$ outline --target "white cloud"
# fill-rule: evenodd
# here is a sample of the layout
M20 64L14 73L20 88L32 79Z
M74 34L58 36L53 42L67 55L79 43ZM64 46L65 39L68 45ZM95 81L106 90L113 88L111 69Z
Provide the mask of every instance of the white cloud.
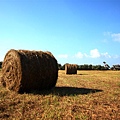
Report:
M97 49L93 49L89 51L91 52L89 54L80 52L76 53L74 56L70 56L67 54L62 54L58 55L58 59L59 58L67 59L68 57L71 58L75 58L80 59L85 58L89 59L90 58L94 59L99 58L109 58L107 59L115 58L119 58L119 56L118 55L114 56L112 56L107 52L102 53L98 51L100 50Z
M92 49L94 50L90 50L90 57L95 58L99 58L101 56L98 50L99 49Z
M76 55L75 53L75 57L78 58L83 58L84 55L80 52L79 51Z
M86 58L98 58L103 57L108 58L112 58L112 56L107 53L109 52L101 53L97 50L99 49L92 49L94 50L90 50L90 54L83 53L79 52L76 54L75 53L75 58L79 58L80 59L85 57Z
M108 41L108 38L110 39L112 38L113 42L114 41L120 42L120 33L115 33L109 32L105 32L102 34L106 37L107 37L107 39L105 38L103 41L104 42Z
M66 58L64 59L68 58L68 55L67 54L62 54L57 56L59 57L57 58Z
M110 56L107 52L105 53L101 53L101 57L102 56L106 58L111 58L111 54Z
M111 35L114 41L116 41L120 42L120 33L115 33L111 34Z

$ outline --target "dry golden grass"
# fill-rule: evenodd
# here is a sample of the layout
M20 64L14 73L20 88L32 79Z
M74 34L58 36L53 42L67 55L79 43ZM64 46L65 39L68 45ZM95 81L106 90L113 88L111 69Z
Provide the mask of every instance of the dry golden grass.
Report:
M6 120L10 120L14 119L19 120L25 119L23 120L55 120L53 119L62 120L119 120L120 118L120 71L78 71L77 75L65 75L65 71L59 71L59 75L57 84L55 88L50 91L31 91L33 92L28 94L26 93L22 94L18 94L7 90L0 85L0 119Z

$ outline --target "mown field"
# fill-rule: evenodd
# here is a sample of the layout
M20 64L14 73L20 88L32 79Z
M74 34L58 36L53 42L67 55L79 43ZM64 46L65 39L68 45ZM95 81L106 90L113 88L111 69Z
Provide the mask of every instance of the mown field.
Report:
M55 88L49 91L43 91L39 92L37 91L33 91L30 93L18 94L14 92L9 91L2 87L1 83L0 86L0 119L5 120L120 120L120 71L78 71L77 75L65 75L65 71L59 71L59 75L57 84Z

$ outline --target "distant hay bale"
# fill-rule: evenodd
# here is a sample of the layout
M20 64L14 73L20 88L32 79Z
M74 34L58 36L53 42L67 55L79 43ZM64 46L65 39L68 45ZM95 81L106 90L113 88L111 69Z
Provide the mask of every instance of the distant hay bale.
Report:
M66 64L65 67L65 73L68 74L77 74L77 65L75 64Z
M8 51L4 59L2 66L2 80L3 86L4 86L10 90L12 90L18 92L30 92L33 90L38 90L49 89L53 88L56 84L58 76L58 68L57 61L53 55L49 52L35 51L22 50L18 50L10 49L12 50Z

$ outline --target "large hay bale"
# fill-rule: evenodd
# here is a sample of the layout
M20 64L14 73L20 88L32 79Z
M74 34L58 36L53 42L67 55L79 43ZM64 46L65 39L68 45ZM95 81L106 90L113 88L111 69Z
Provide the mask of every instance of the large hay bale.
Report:
M2 80L3 86L4 86L10 90L12 90L18 92L29 92L33 90L38 90L49 89L53 88L56 84L58 76L58 68L57 61L53 55L49 52L35 51L22 50L18 50L10 49L12 50L8 51L4 59L2 66Z
M68 74L77 74L77 65L75 64L65 64L65 73Z

